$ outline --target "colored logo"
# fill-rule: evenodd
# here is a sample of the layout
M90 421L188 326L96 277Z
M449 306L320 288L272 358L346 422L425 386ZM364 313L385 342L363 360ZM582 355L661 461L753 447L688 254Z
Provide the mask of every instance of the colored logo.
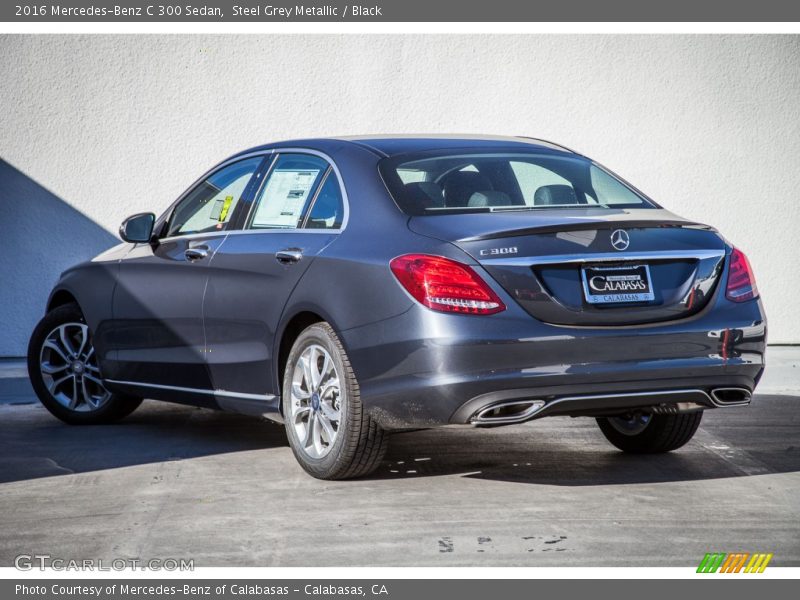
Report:
M763 573L773 556L773 553L734 553L730 554L722 553L707 553L700 563L697 569L696 573Z

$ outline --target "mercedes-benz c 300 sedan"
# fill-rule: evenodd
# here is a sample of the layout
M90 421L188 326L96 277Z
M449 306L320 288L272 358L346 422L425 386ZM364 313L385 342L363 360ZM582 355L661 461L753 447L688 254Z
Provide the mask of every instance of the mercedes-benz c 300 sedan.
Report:
M245 151L222 162L200 178L159 217L149 213L130 216L119 229L124 243L63 273L32 336L28 356L30 376L40 400L55 416L71 424L104 423L129 415L144 397L258 415L283 422L296 459L314 477L333 479L362 476L376 469L384 453L389 432L454 424L496 426L556 415L594 417L610 443L627 452L652 453L677 449L692 437L705 410L747 404L764 368L766 321L748 259L711 227L676 216L594 161L563 147L534 139L457 136L375 136L281 142Z

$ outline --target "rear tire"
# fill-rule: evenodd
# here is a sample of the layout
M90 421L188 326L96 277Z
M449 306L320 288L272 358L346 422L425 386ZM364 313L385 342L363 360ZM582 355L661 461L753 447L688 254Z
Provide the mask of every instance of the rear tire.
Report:
M90 425L111 423L123 418L133 412L141 403L142 399L113 393L106 390L92 343L91 334L78 304L70 303L53 309L38 323L30 339L27 358L28 372L33 389L44 407L52 414L64 422L74 425Z
M361 403L359 385L342 344L331 326L323 321L310 326L302 332L293 345L287 360L283 381L282 408L289 443L298 462L313 477L329 480L347 479L368 475L377 469L387 449L387 434L370 416Z
M647 454L668 452L679 448L686 444L693 436L698 428L704 411L697 412L673 415L646 415L647 419L644 419L645 415L631 418L619 417L597 418L597 423L608 441L622 451L637 454Z

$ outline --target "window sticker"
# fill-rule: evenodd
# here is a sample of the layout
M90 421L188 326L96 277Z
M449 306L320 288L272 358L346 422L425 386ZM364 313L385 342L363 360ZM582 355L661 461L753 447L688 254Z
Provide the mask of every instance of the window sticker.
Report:
M209 218L212 220L224 223L229 212L233 200L233 196L227 196L224 198L219 198L215 200L215 205Z
M311 190L320 172L320 169L275 169L271 174L261 198L252 222L253 227L263 227L292 228L296 227Z

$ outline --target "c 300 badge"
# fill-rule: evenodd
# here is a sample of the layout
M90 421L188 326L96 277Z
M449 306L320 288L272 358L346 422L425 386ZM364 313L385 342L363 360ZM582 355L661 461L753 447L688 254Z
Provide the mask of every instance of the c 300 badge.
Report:
M479 251L480 256L497 256L514 254L518 253L518 247L501 247L499 248L483 249Z

